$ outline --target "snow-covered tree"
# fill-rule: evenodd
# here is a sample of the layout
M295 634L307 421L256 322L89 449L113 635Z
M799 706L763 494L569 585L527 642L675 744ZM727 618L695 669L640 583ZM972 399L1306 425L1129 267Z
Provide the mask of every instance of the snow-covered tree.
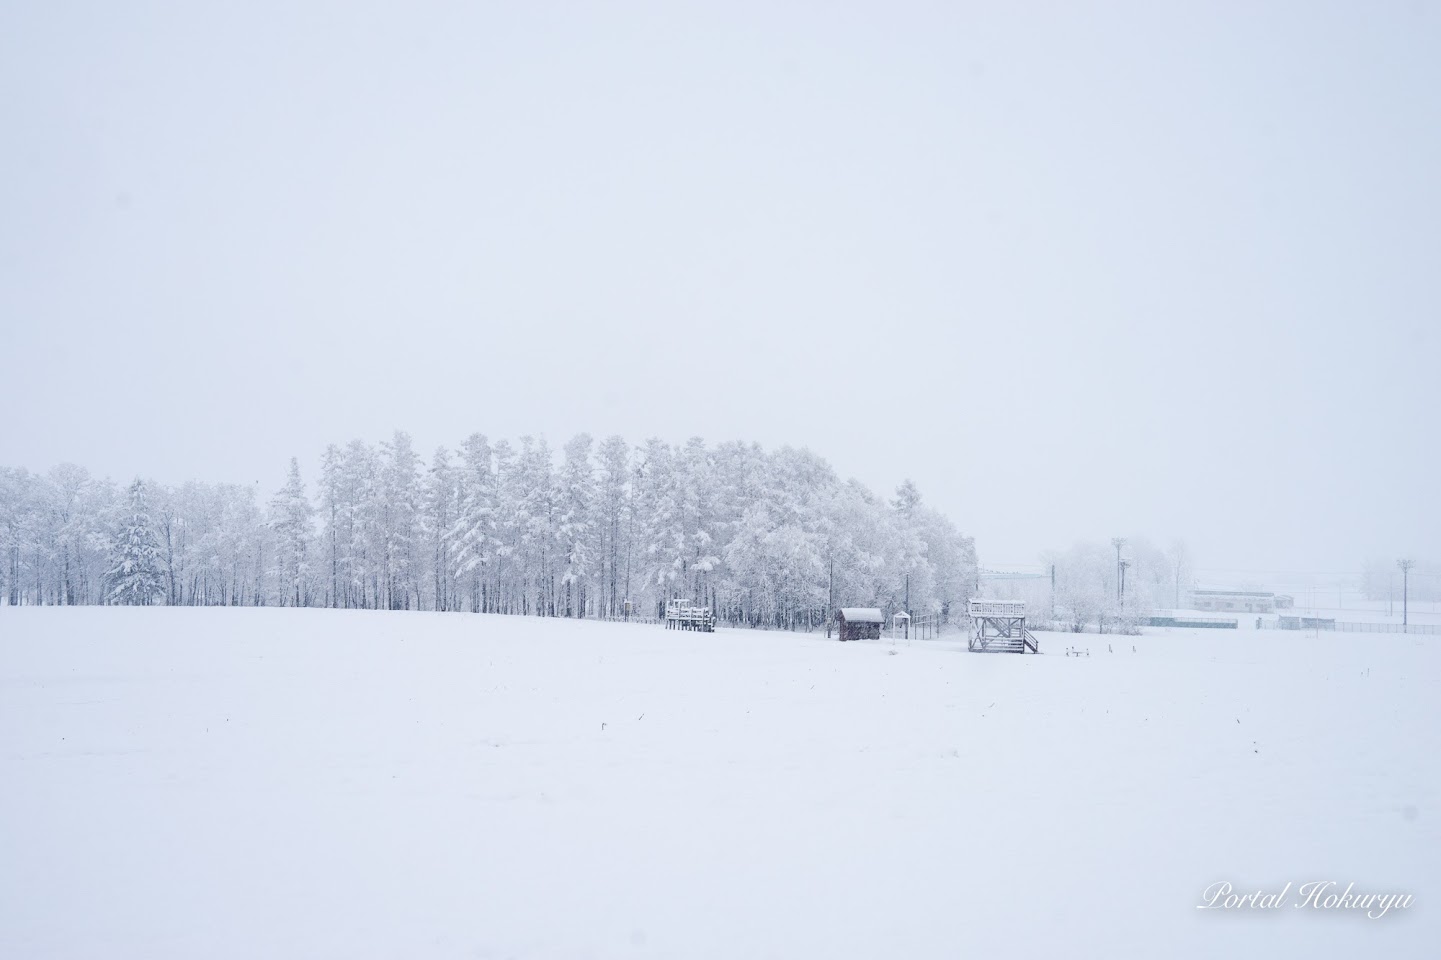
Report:
M385 606L389 609L409 609L418 603L418 565L417 561L418 525L420 511L419 460L413 449L409 435L397 430L390 440L382 443L379 506L384 568Z
M334 608L341 605L341 574L342 540L340 521L344 507L344 461L339 447L332 443L326 449L322 458L320 500L324 529L323 536L325 555L326 606Z
M602 443L599 452L600 474L596 496L598 543L602 615L614 616L622 613L622 602L629 597L628 571L631 542L630 536L631 516L629 512L630 499L631 456L629 447L620 436L611 436Z
M457 514L448 538L450 558L459 584L466 584L469 595L469 609L473 612L490 611L488 570L500 541L496 538L496 486L492 463L493 453L487 438L480 434L474 434L463 443L461 450L461 464L456 477Z
M344 553L342 566L345 576L347 607L377 608L383 605L383 578L388 574L385 559L385 532L382 525L380 480L381 464L375 450L359 440L353 440L346 447L342 463L343 506L339 516L345 535L342 539Z
M305 492L297 459L292 457L286 483L271 501L268 525L275 535L276 568L281 588L278 599L281 605L301 606L308 602L308 584L309 570L308 553L313 533L313 508Z
M1091 622L1101 626L1116 614L1115 557L1109 547L1094 543L1078 543L1067 552L1048 557L1056 571L1056 601L1058 612L1078 632Z
M453 601L453 577L448 544L455 520L456 506L456 476L450 451L442 446L436 450L427 474L423 492L424 510L421 526L427 545L427 558L431 568L433 588L433 610L451 610Z
M148 606L160 603L165 595L165 585L160 562L160 551L151 520L145 484L138 478L129 486L126 514L112 541L111 564L106 576L107 602L114 604Z
M640 522L636 557L640 583L654 601L653 608L659 610L665 600L679 596L685 584L682 570L687 551L672 448L661 439L653 438L646 442L638 457L635 481L635 515Z
M591 459L592 438L587 434L579 434L564 447L564 462L559 479L559 513L556 531L562 555L563 616L584 616L587 608L589 589L598 550L595 512L596 488L593 465Z
M1191 556L1184 540L1176 539L1171 544L1167 557L1169 572L1170 591L1169 606L1178 609L1186 606L1188 594L1193 587L1194 573ZM1163 601L1157 605L1163 607L1169 605Z

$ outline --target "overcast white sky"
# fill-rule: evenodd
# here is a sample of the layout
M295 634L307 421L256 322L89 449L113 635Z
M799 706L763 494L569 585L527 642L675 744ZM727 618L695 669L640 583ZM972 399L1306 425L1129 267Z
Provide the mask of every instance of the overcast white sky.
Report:
M0 462L40 470L69 459L110 475L280 483L288 456L313 464L325 444L409 429L425 455L476 430L496 435L595 433L806 445L879 490L910 476L998 562L1034 561L1040 549L1119 534L1186 538L1205 567L1351 570L1369 555L1441 557L1437 416L1441 397L1441 5L1434 3L841 4L10 3L0 9L0 311L4 416Z

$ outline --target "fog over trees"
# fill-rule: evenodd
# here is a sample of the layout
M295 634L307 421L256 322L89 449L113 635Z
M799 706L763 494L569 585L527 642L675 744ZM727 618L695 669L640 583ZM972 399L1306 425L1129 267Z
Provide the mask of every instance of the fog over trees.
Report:
M1196 578L1192 556L1185 542L1175 539L1164 549L1139 536L1124 538L1119 556L1114 543L1078 542L1068 549L1048 552L1042 558L1046 573L1020 580L982 580L985 593L999 598L1025 600L1030 615L1039 622L1053 619L1073 631L1092 626L1102 629L1133 630L1155 611L1186 607Z
M1316 599L1314 589L1274 583L1274 577L1233 573L1219 580L1199 578L1192 553L1184 541L1176 539L1163 548L1141 536L1122 537L1119 556L1114 542L1081 541L1064 550L1050 551L1042 555L1041 572L993 580L984 570L980 575L980 588L987 596L1026 601L1029 615L1038 622L1050 620L1060 629L1135 632L1152 614L1189 608L1196 587L1294 593L1299 608ZM1359 573L1290 573L1290 577L1305 577L1320 585L1323 599L1346 606L1346 596L1370 602L1391 601L1397 614L1402 609L1403 575L1396 560L1366 560ZM1423 561L1413 562L1405 588L1411 603L1441 601L1441 566Z
M655 438L635 447L618 437L575 436L557 455L543 438L522 437L515 443L472 434L454 451L441 447L424 460L401 431L376 447L361 441L325 448L318 477L305 477L293 458L284 484L265 499L250 485L190 481L174 486L137 478L123 489L69 463L42 474L0 467L0 602L18 604L276 605L365 609L465 611L565 617L623 616L628 598L634 615L653 615L666 598L686 597L714 605L725 622L802 629L820 624L832 602L897 609L944 614L967 597L976 580L974 542L928 505L909 480L888 500L838 476L827 462L809 451L730 442L708 447L699 437L677 446Z
M1409 577L1404 577L1397 559L1371 558L1364 562L1360 579L1360 593L1366 599L1372 601L1389 601L1396 604L1400 604L1404 588L1408 592L1410 600L1428 602L1441 601L1441 564L1422 560L1414 561L1409 571Z

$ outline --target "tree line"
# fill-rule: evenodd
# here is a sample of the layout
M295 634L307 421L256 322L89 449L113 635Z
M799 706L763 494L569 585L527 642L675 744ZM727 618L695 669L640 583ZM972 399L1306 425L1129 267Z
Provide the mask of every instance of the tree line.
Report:
M709 446L697 438L676 446L655 438L635 447L614 436L597 443L588 435L575 436L557 455L543 438L523 437L514 444L475 433L454 451L441 447L425 464L404 432L374 446L359 440L325 449L318 477L308 484L294 458L285 482L264 504L251 485L191 481L173 487L138 478L122 487L68 463L43 474L0 467L0 599L9 604L125 604L282 606L479 612L566 617L653 616L670 597L710 603L724 622L790 629L818 626L834 606L862 605L946 616L974 587L975 545L944 516L926 506L910 480L885 500L854 480L842 481L826 461L807 450L732 442Z

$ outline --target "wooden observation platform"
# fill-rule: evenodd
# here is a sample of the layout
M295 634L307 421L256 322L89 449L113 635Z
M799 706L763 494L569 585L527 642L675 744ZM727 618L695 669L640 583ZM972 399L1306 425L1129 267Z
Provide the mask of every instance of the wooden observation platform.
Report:
M973 598L969 601L968 614L973 623L968 645L969 652L1039 653L1038 640L1025 627L1025 603L1021 601L982 600Z

